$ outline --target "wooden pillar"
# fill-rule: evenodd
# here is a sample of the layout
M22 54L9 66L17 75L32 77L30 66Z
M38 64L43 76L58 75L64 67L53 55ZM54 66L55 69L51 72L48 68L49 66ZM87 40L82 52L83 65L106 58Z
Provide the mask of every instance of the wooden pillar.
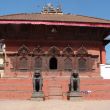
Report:
M32 77L33 75L32 69L33 69L32 61L33 61L32 57L33 56L29 57L29 65L30 63L29 67L30 73L29 72L29 77Z
M101 52L100 58L101 56L100 60L101 58L101 64L106 64L106 54L105 47L102 47Z

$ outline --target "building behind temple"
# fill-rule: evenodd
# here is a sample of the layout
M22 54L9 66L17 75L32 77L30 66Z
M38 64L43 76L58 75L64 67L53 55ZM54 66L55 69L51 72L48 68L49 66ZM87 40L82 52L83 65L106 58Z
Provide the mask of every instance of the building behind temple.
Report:
M73 100L78 97L85 99L110 99L110 80L104 80L100 75L100 64L105 64L106 60L105 45L109 44L109 40L104 40L110 33L110 21L102 19L92 17L76 15L68 14L63 14L61 8L55 8L50 4L43 8L42 13L22 14L14 14L10 15L0 16L0 39L4 39L4 42L0 42L7 47L1 48L0 55L0 71L1 75L0 84L0 99L29 99L33 98L37 99L65 99L65 100L73 98ZM73 77L73 81L72 85L70 80L73 73L77 73L78 75L77 77ZM71 92L71 88L74 87Z

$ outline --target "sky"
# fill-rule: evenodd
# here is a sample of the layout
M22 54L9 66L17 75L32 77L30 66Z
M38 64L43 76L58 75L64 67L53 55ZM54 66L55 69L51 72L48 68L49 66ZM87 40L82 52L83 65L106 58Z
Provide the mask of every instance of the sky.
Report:
M61 5L62 9L65 14L69 13L74 14L88 16L100 18L106 19L110 20L110 0L0 0L0 15L14 14L19 13L37 13L41 12L43 6L49 3L55 4L54 5L55 7L59 6L59 4ZM107 63L110 63L110 44L109 44L105 47L106 49L106 57Z

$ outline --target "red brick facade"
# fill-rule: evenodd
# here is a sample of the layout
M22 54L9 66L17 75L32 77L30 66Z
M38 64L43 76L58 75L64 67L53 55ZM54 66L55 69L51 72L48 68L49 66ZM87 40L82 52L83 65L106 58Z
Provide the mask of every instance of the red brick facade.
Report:
M32 94L33 90L33 86L32 77L34 73L33 66L34 66L33 59L34 59L33 55L29 55L25 56L28 58L28 66L29 70L24 72L25 71L21 72L20 70L15 70L15 64L19 65L19 54L18 56L19 49L22 48L22 44L21 47L15 43L9 44L7 42L6 55L6 59L7 63L5 65L5 71L4 76L5 78L0 79L1 83L0 90L1 90L0 94L1 98L17 99L31 99ZM88 46L87 48L82 45L80 46L82 47L74 47L75 42L72 43L74 44L70 44L72 49L74 50L72 56L68 56L71 60L72 58L72 69L77 69L79 65L78 64L78 59L83 57L88 60L87 61L88 69L85 71L79 71L80 83L80 91L83 97L83 98L90 99L101 99L101 95L102 95L108 91L109 91L108 87L106 84L110 81L108 80L103 80L100 76L99 67L100 59L104 59L102 57L102 52L100 55L100 49L98 47ZM54 47L59 47L59 54L61 55L56 55L56 57L58 61L58 65L57 70L52 71L49 67L49 61L52 56L51 57L51 52L49 56L50 47L51 48L54 46L49 47L50 46L42 46L42 49L45 55L40 56L43 60L42 68L43 84L43 90L45 97L45 99L52 99L56 98L59 99L63 99L67 100L68 99L67 94L69 92L69 88L71 72L64 70L64 60L68 57L64 55L63 56L63 51L68 45L60 42L61 46L60 47L58 42L58 44L56 43L53 45L59 45ZM88 55L77 55L78 51L82 48L86 49ZM29 53L33 54L33 50L38 47L31 44L33 46L28 46L28 48L30 52ZM107 96L109 95L107 92L108 95L104 96L103 99L109 99L110 97ZM26 87L25 85L26 83Z

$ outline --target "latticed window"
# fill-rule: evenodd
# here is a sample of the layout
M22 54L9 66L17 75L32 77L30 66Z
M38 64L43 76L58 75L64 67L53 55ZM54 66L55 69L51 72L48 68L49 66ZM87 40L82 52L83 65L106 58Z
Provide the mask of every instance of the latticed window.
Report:
M81 57L78 61L79 66L79 70L83 71L87 70L87 63L86 59L82 58Z
M41 69L42 67L42 59L40 57L36 57L35 60L35 69Z
M19 60L19 69L22 70L27 70L28 68L28 61L26 57L21 57Z
M28 64L29 66L28 57L30 53L30 50L24 45L22 45L18 50L17 59L17 63L18 61L17 65L17 69L21 71L27 71L29 68Z
M72 70L72 60L70 58L66 58L64 61L64 66L65 70Z

